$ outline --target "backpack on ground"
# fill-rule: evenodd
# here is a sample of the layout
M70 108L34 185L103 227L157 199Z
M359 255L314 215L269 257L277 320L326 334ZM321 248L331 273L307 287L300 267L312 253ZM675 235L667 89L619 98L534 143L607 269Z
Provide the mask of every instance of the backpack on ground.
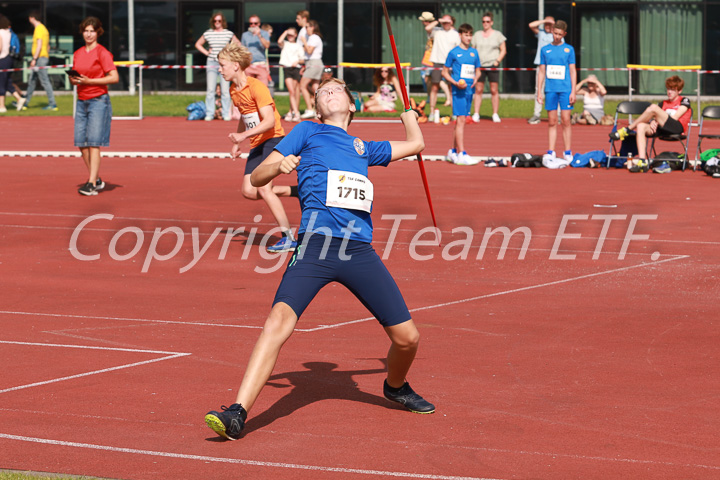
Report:
M511 166L518 168L542 168L542 156L538 155L534 155L527 153L514 153L511 157Z
M12 58L17 60L21 58L21 44L19 38L15 32L10 28L11 39L10 37L10 44L9 53Z
M672 170L681 170L684 158L684 154L676 152L668 151L664 151L655 156L652 161L650 167L651 169L657 167L666 161Z

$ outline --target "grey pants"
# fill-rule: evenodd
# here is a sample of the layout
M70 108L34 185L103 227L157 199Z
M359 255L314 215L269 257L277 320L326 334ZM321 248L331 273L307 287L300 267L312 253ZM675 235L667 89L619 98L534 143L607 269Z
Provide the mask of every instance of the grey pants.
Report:
M53 89L49 77L47 69L31 70L26 93L26 105L29 105L32 96L36 86L36 81L39 77L42 88L46 91L48 99L48 105L51 107L56 107ZM36 62L36 67L46 67L49 63L49 57L40 57Z

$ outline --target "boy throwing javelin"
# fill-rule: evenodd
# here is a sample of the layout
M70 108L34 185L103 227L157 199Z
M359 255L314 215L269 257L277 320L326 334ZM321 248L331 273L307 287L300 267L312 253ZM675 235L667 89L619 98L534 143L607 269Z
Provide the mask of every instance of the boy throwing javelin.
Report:
M372 247L372 224L370 216L373 198L373 186L367 176L369 166L386 166L392 161L415 155L423 150L425 143L414 111L401 114L406 136L404 141L365 142L348 134L347 129L353 117L355 106L351 92L342 80L332 78L323 82L316 91L315 96L318 117L322 123L304 122L299 123L253 173L251 179L253 184L259 187L268 183L277 176L297 170L302 217L299 236L300 245L290 259L262 332L253 350L234 404L219 411L211 411L205 417L206 424L217 433L230 440L239 439L248 414L272 372L283 344L289 339L300 316L321 288L334 281L346 286L373 314L384 328L391 342L387 358L387 376L383 386L384 396L416 413L434 413L435 407L415 392L405 380L418 349L419 334L395 282Z
M446 159L458 165L475 165L480 161L473 158L466 153L464 145L464 130L467 118L470 114L475 84L481 75L479 54L475 48L470 47L474 29L468 24L462 24L458 30L460 36L461 44L449 52L444 66L442 70L442 75L448 83L452 84L452 92L453 102L452 107L456 120L454 132L453 146L448 153Z
M280 117L267 86L257 79L247 76L245 71L252 62L252 55L248 49L241 45L231 42L222 49L218 55L220 66L220 72L224 79L232 82L230 89L231 99L241 112L242 117L238 124L237 133L228 134L233 145L231 151L232 158L237 159L240 154L240 144L249 137L251 149L246 164L242 187L242 195L251 200L264 199L281 230L283 238L267 249L274 252L293 251L297 245L292 233L286 213L278 196L292 196L293 190L290 186L274 186L269 182L261 187L254 187L250 181L251 174L272 151L285 134L280 122Z

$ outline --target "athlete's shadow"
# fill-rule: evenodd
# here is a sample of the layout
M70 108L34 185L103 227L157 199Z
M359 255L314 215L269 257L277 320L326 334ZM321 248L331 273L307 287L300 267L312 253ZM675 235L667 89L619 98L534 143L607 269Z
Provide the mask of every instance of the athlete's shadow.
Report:
M289 392L268 409L256 417L252 417L248 420L244 434L263 428L276 420L289 415L303 407L318 401L332 399L339 399L360 402L392 408L392 404L380 396L364 392L359 389L353 377L357 375L371 375L387 372L385 367L376 369L343 371L335 369L339 366L335 363L323 362L309 362L302 364L307 370L272 375L266 385L278 388L291 388ZM283 379L289 381L290 384L272 382ZM382 381L377 385L378 391L382 392ZM378 359L385 364L386 359Z

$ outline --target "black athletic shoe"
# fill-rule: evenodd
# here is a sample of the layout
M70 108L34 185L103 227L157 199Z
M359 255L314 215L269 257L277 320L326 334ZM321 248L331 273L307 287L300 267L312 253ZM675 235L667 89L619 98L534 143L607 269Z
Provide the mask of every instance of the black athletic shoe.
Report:
M219 435L229 440L235 440L239 439L247 417L247 413L241 405L236 403L229 407L223 406L221 408L222 412L211 411L205 415L205 421L208 426Z
M383 392L386 399L400 403L413 413L426 414L430 414L435 412L435 406L424 399L411 388L409 383L405 382L403 386L398 389L394 389L388 385L387 381L384 381Z
M98 193L94 185L89 182L88 182L78 189L78 193L82 195L88 196L97 195Z
M105 184L100 177L97 177L96 183L95 184L95 188L98 192L104 189L105 188Z

